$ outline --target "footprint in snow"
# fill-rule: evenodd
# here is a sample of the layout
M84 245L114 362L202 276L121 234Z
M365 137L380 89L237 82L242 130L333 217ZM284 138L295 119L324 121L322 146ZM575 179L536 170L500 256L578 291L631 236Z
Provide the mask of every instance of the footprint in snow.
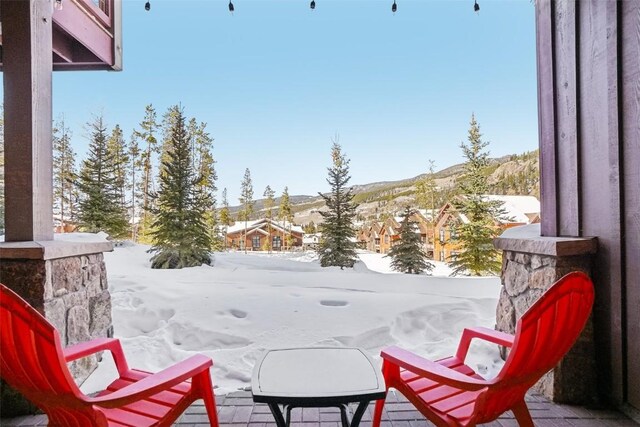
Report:
M232 309L229 311L232 316L233 316L240 319L245 318L247 317L248 313L244 311L236 309Z
M322 300L321 299L320 304L324 306L335 307L340 307L347 306L348 302L347 301L339 300Z

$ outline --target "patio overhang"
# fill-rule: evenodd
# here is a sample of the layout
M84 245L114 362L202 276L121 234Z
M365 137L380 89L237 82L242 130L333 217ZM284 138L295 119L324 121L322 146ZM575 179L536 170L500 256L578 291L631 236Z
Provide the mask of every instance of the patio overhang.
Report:
M53 0L51 3L53 8L51 33L52 37L52 70L122 70L121 0L100 0L98 4L90 0ZM4 69L4 41L2 31L0 27L0 69Z

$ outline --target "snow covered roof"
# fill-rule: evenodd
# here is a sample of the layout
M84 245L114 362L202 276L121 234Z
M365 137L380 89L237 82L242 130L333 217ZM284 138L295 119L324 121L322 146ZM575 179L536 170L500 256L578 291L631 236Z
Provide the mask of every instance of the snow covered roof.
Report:
M509 220L502 220L503 223L518 223L529 224L534 216L540 213L540 202L536 197L532 196L497 195L485 195L484 197L490 200L500 201L503 203L502 208L506 210L506 216Z
M257 224L262 222L264 220L255 220L251 221L247 221L246 223L243 221L236 221L234 225L228 227L227 229L227 233L233 233L237 231L240 231L245 229L245 223L247 229L250 229L257 225Z
M303 236L303 244L309 244L318 243L319 241L320 235L318 234L309 234Z

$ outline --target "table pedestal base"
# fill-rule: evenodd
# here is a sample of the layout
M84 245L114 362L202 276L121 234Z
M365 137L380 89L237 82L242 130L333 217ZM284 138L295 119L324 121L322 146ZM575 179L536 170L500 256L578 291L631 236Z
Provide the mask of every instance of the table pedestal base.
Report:
M281 411L279 404L271 403L268 404L278 427L289 427L291 419L291 409L299 407L336 407L340 409L341 415L341 422L343 427L358 427L366 409L371 401L367 400L365 401L360 401L351 421L349 421L347 413L348 406L346 404L322 406L314 405L299 405L287 404L283 405L283 409ZM283 414L283 410L286 411L286 420Z

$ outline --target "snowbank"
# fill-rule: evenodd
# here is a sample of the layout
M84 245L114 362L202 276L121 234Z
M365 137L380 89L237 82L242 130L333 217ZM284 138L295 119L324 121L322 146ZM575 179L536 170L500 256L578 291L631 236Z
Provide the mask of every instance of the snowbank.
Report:
M396 344L432 359L453 354L461 332L465 326L480 325L493 327L500 283L498 278L456 278L379 273L390 273L387 259L378 254L361 254L355 269L321 268L314 253L306 252L265 254L223 253L215 255L214 265L180 270L151 270L146 246L132 245L117 248L105 256L112 299L115 337L120 338L131 366L156 371L196 353L202 353L214 359L213 380L219 394L249 386L253 365L263 350L269 348L322 345L362 347L376 357L383 346ZM496 374L502 364L496 346L474 343L468 363L490 378ZM111 357L106 356L98 369L82 386L85 393L99 390L116 376ZM447 274L446 266L439 263L435 274Z

